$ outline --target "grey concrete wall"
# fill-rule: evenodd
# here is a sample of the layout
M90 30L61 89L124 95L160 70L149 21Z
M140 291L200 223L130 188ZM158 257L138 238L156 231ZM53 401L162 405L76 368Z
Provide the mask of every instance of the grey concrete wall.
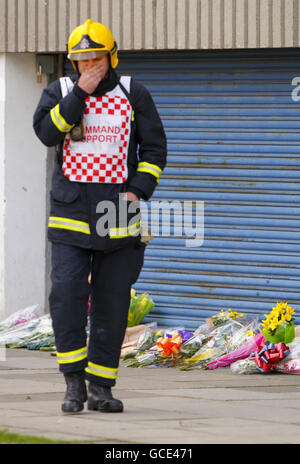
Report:
M37 83L35 72L35 54L18 53L0 55L0 68L5 84L2 94L0 117L0 185L0 319L27 306L38 304L43 312L45 308L46 282L45 256L46 252L46 229L47 213L46 209L47 195L46 189L47 163L47 150L36 137L32 127L33 112L39 100L43 86L47 85L46 78L42 85Z

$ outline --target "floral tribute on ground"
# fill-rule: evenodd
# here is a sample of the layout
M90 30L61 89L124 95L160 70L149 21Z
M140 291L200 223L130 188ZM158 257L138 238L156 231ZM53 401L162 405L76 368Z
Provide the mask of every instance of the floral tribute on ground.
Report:
M181 370L202 369L211 370L221 367L230 367L231 372L237 374L273 374L277 373L300 374L300 326L295 327L295 310L286 302L278 302L259 324L258 315L251 316L229 309L218 312L195 330L188 330L184 327L158 328L156 322L142 324L144 319L154 307L154 303L147 293L138 295L132 290L128 319L128 325L122 348L121 357L126 367L158 367L175 368ZM56 349L51 320L49 314L42 314L37 305L16 312L0 323L0 346L4 347L51 351L51 355L55 355ZM87 338L89 334L89 322L86 326ZM89 306L87 306L87 320L89 321Z
M231 366L233 373L272 373L276 372L291 373L300 373L300 338L295 338L294 309L285 302L277 304L260 324L257 316L247 316L231 309L221 311L201 325L194 332L186 330L182 327L166 329L149 328L141 335L137 347L123 357L126 367L168 367L182 370L201 369L211 370L220 367ZM286 364L292 359L292 363Z

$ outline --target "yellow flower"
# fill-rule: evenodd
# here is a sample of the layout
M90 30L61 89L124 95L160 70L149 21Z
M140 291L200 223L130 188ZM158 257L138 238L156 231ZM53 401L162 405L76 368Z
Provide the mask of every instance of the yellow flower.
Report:
M285 310L286 306L287 308L287 303L285 302L281 302L279 303L278 303L276 307L275 306L274 311L282 314Z
M251 337L251 336L255 336L255 333L252 331L249 330L245 333L247 333L247 335Z
M216 315L213 315L212 318L215 319L216 319Z
M289 306L287 306L286 310L286 314L289 315L293 315L295 312L293 308Z
M271 330L275 330L277 328L278 324L278 322L274 321L272 321L269 326L269 327Z
M268 315L265 315L269 321L275 321L276 318L278 322L279 323L283 323L281 322L286 321L290 322L292 318L292 316L295 312L293 308L286 303L288 302L278 302L276 306L272 308L272 312L267 316Z
M285 308L287 306L287 302L281 302L276 305L281 308Z
M262 325L266 328L268 329L269 327L269 321L265 320L267 321L262 321Z

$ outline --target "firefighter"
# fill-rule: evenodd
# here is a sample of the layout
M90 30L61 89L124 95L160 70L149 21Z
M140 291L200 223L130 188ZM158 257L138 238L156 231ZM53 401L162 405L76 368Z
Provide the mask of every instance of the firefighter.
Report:
M33 124L35 133L44 145L57 147L57 160L54 170L50 195L50 215L48 225L48 237L51 243L51 287L49 303L55 339L59 369L63 373L66 383L66 392L62 405L63 413L74 413L82 411L87 400L89 409L105 412L123 412L123 403L112 396L111 388L116 384L121 348L127 325L131 286L136 282L143 265L145 246L141 232L139 200L150 200L166 163L166 139L162 124L150 94L144 86L128 76L119 76L115 70L118 64L117 45L111 32L106 26L89 19L71 32L68 42L68 55L77 77L57 79L44 90L35 112ZM89 322L89 341L86 328ZM88 311L89 295L91 304Z

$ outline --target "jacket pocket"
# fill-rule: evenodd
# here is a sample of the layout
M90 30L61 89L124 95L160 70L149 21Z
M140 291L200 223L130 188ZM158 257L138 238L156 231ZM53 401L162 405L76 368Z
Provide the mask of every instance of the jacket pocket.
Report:
M57 202L66 203L71 203L75 201L79 197L80 193L80 188L78 183L69 181L63 173L60 168L56 166L53 176L52 183L51 197L53 201Z

